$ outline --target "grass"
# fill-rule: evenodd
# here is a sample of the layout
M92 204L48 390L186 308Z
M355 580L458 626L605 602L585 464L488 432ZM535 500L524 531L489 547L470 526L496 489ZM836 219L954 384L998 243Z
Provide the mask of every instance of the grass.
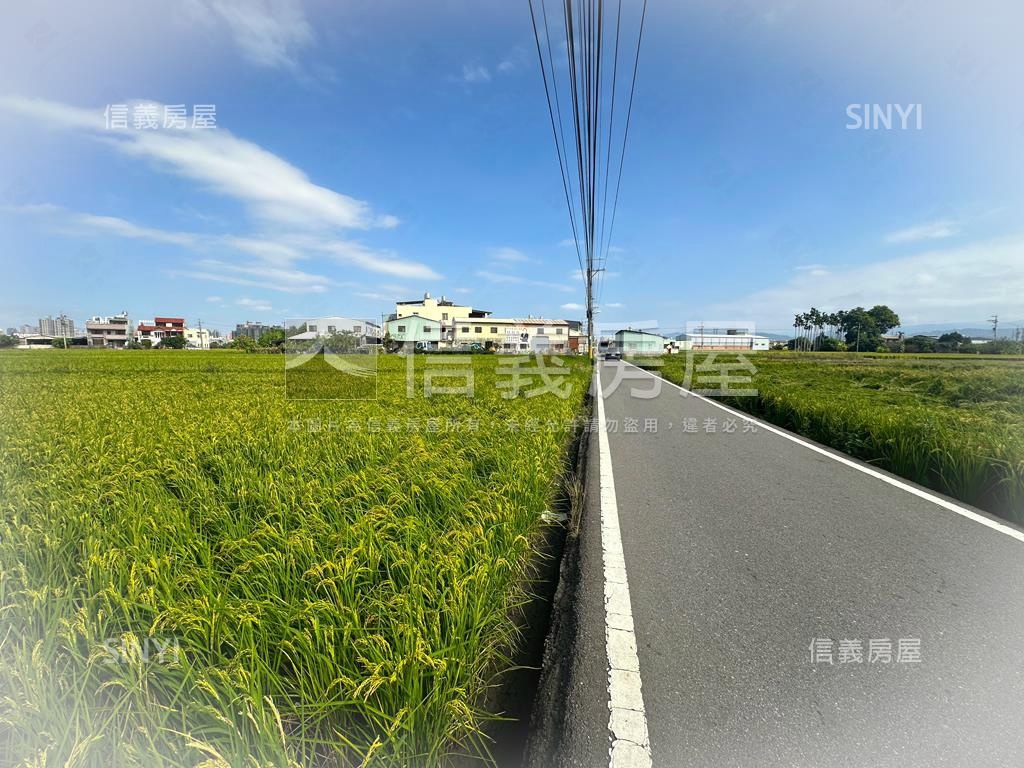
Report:
M1017 523L1024 523L1024 359L1005 357L826 354L771 352L750 357L757 369L752 384L759 396L729 398L729 404ZM662 357L661 374L680 384L685 380L686 355Z
M16 352L0 353L0 452L0 764L27 766L296 766L445 764L458 754L486 755L481 701L517 646L516 607L526 599L530 564L584 397L589 371L571 365L568 397L503 398L493 357L473 357L474 397L422 394L424 357L415 358L415 395L407 399L405 359L380 358L377 400L304 402L288 398L282 357L223 352Z

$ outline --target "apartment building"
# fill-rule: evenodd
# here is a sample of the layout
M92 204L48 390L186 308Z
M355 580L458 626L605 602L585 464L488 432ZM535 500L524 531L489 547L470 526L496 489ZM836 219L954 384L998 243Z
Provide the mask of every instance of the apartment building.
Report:
M451 345L442 335L442 326L440 321L421 316L417 314L410 314L403 317L392 317L385 321L384 326L386 334L392 343L410 346L423 350L436 350Z
M192 328L186 327L183 334L186 340L186 346L191 349L209 349L210 345L211 333L209 329L203 328Z
M56 318L49 316L39 319L38 334L42 336L57 337L71 337L75 336L75 328L74 321L62 313Z
M540 318L495 318L487 316L457 318L454 324L453 344L457 348L468 348L479 347L505 353L518 353L525 354L537 352L559 354L569 351L569 325L568 321Z
M117 315L105 317L95 316L86 321L85 326L88 346L103 348L124 348L132 338L132 333L130 321L127 310Z
M282 330L282 327L278 325L265 324L260 322L247 321L237 324L232 338L248 337L256 341L265 333L272 330Z
M452 346L455 341L455 318L481 319L491 315L489 311L475 309L468 305L457 304L443 295L438 299L432 297L428 291L421 299L396 302L395 311L386 321L397 320L417 316L437 324L438 328L438 345L443 348ZM396 338L393 332L391 338Z
M185 335L185 319L180 317L166 317L158 316L150 323L140 322L136 330L136 340L141 342L149 340L155 347L165 338Z

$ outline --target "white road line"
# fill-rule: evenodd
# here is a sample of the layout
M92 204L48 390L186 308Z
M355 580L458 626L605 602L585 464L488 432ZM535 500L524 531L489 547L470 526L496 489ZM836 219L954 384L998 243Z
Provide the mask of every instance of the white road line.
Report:
M610 768L650 768L652 764L628 584L620 531L616 496L605 416L604 401L599 367L595 367L598 429L601 534L604 574L605 628L608 663L609 719L608 728L612 735L609 763Z
M716 407L754 423L771 432L829 458L935 504L939 506L1018 540L1024 542L1024 532L1004 524L883 473L853 459L842 456L817 446L786 431L740 411L724 405L714 400L692 392L664 378L631 363L627 363L639 370L661 380L689 396L695 397Z

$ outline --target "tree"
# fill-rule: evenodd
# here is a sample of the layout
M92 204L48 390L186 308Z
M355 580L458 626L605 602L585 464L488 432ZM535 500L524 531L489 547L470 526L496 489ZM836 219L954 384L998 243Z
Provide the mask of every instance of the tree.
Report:
M841 340L829 335L822 335L819 339L819 350L823 351L838 352L847 350L847 345Z
M256 346L256 341L247 335L239 335L231 342L230 346L233 348L248 352L253 351Z
M958 332L942 334L937 341L936 348L938 351L959 352L965 344L969 344L969 340Z
M283 346L286 338L284 330L279 328L273 328L261 334L256 345L262 348L279 347Z
M930 337L920 335L916 335L905 340L903 351L914 353L931 353L936 351L936 340Z
M882 333L879 329L875 318L870 312L862 307L856 307L845 314L843 327L844 339L848 347L856 351L875 350L882 345Z
M184 349L187 343L185 337L182 335L173 335L164 338L160 345L162 348L177 349Z
M900 320L898 315L886 305L877 305L867 312L874 320L879 333L883 334L900 325Z
M18 345L19 341L18 337L0 334L0 348L8 348L13 347Z
M360 338L357 334L346 331L332 334L323 340L323 347L325 352L336 354L350 354L354 352L359 345Z

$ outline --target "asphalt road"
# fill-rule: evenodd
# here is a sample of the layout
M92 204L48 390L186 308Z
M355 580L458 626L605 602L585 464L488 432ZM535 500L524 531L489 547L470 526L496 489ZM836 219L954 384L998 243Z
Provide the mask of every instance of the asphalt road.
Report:
M664 383L655 399L632 398L629 389L652 390L651 380L629 364L609 362L600 365L610 449L653 766L733 766L1024 766L1024 542L757 426L744 431L743 419ZM608 683L602 619L597 499L590 493L582 551L578 646L599 657L582 661L568 691L561 765L608 765ZM617 372L639 377L614 385ZM821 639L817 660L810 648ZM892 660L885 664L887 639Z

